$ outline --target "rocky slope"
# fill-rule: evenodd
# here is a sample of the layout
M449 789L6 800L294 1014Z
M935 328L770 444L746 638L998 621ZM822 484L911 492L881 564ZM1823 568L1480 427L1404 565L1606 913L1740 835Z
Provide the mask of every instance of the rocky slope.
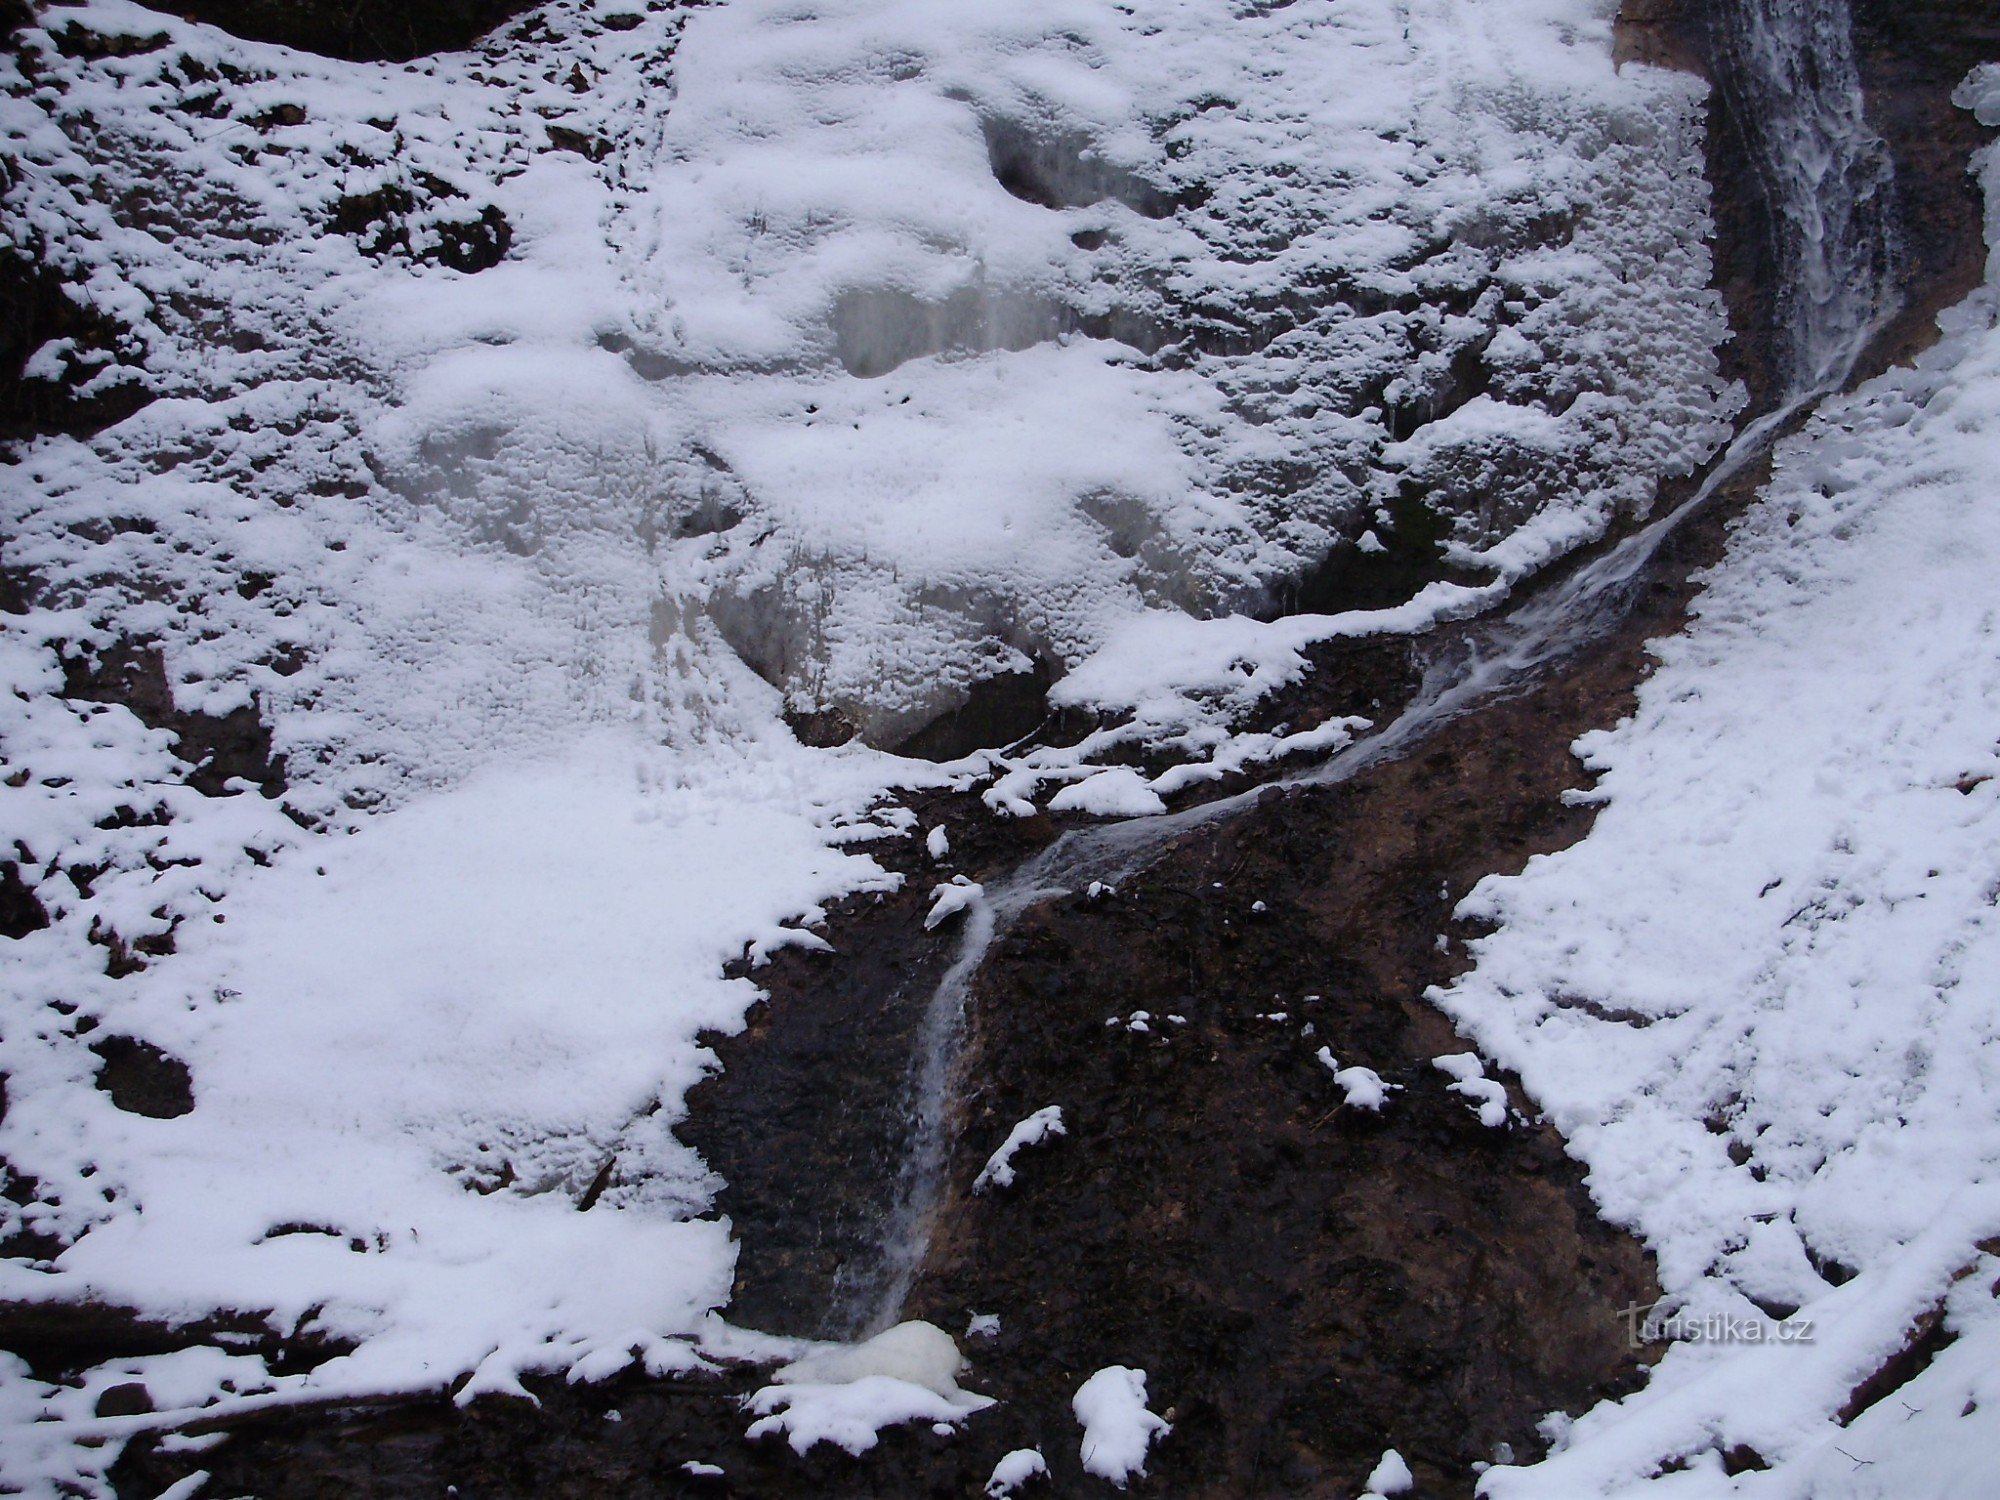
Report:
M579 444L498 427L483 379L516 381L499 405L536 395L492 353L502 335L470 338L461 376L405 348L387 363L402 397L416 393L380 430L316 404L256 417L313 448L299 474L328 507L390 496L545 582L587 575L603 559L608 616L660 654L628 690L617 668L590 665L607 712L645 706L648 731L703 742L738 732L731 715L787 714L805 741L843 742L857 726L896 739L944 705L947 714L913 744L940 758L1035 727L1053 759L1016 761L1028 773L1026 817L996 818L1001 784L920 772L903 789L899 813L866 814L869 773L851 745L844 760L795 759L760 742L749 773L806 788L814 828L844 830L869 855L792 880L792 913L841 895L815 952L813 934L769 922L749 940L755 958L686 1016L722 1070L688 1090L702 1068L676 1063L674 1085L636 1086L610 1063L577 1073L607 1096L578 1118L568 1102L533 1094L535 1110L499 1128L470 1087L452 1105L465 1117L442 1126L427 1113L403 1129L443 1143L455 1194L594 1227L611 1209L673 1219L713 1208L733 1221L739 1248L730 1319L783 1334L845 1333L907 1144L903 1090L924 1002L954 950L954 927L925 931L930 885L948 870L987 880L1047 845L1077 814L1036 808L1035 766L1073 777L1057 752L1115 718L1117 703L1041 714L1041 689L1057 666L1074 666L1090 608L1051 614L1010 635L1019 601L1069 597L1038 592L1048 579L994 583L976 557L948 577L904 578L912 557L799 550L821 518L785 505L814 453L852 463L866 485L914 448L867 449L882 424L904 420L841 407L839 421L871 434L828 449L826 434L785 427L831 378L841 390L941 356L939 383L924 395L928 422L998 401L1011 418L1039 410L1006 381L980 387L978 355L1019 355L1044 384L1072 376L1087 342L1118 341L1158 362L1089 361L1099 420L1139 411L1129 392L1179 403L1177 449L1249 516L1190 519L1090 492L1083 505L1092 541L1057 553L1048 572L1082 566L1100 540L1147 607L1254 604L1263 613L1397 606L1426 589L1456 590L1464 607L1483 598L1508 531L1593 495L1561 540L1584 562L1593 538L1628 526L1640 490L1685 496L1694 448L1710 447L1725 403L1721 375L1741 380L1760 408L1776 399L1784 336L1774 289L1780 234L1747 161L1744 123L1726 85L1710 98L1706 175L1715 188L1715 279L1737 333L1718 367L1700 343L1713 304L1664 313L1647 296L1592 287L1591 276L1524 302L1507 295L1513 260L1565 247L1608 264L1652 254L1610 219L1555 222L1504 193L1485 201L1440 242L1388 267L1365 261L1360 238L1312 254L1362 256L1330 270L1301 263L1300 228L1266 222L1279 208L1256 183L1216 167L1239 142L1229 130L1278 127L1219 100L1185 141L1191 159L1105 134L1096 145L1014 131L1028 96L980 95L980 167L1021 207L1063 218L1065 256L1111 254L1116 275L1097 282L1062 259L1056 276L1012 268L1034 295L998 322L972 315L963 288L904 245L923 297L934 300L914 323L907 290L813 308L820 208L801 199L803 227L761 224L732 265L748 287L756 256L776 256L787 316L814 324L823 366L807 380L756 344L772 327L722 324L692 334L641 322L611 330L596 307L591 359L631 373L641 392L700 389L715 433L753 455L796 440L775 468L656 424L644 445L610 423ZM976 977L939 1229L906 1305L956 1333L974 1313L998 1318L992 1337L969 1338L970 1384L1005 1403L967 1427L893 1429L863 1458L822 1446L800 1456L775 1439L747 1441L740 1399L764 1382L754 1367L652 1379L616 1361L619 1328L606 1324L603 1350L553 1330L562 1360L522 1354L522 1368L590 1370L593 1379L479 1372L466 1407L419 1388L331 1396L328 1411L249 1410L213 1423L223 1445L146 1437L131 1442L110 1478L120 1493L150 1496L202 1470L213 1493L404 1495L454 1485L459 1494L970 1494L1005 1450L1038 1446L1063 1493L1088 1492L1069 1402L1091 1371L1116 1363L1147 1369L1155 1404L1173 1429L1137 1488L1162 1494L1354 1494L1386 1446L1410 1459L1421 1493L1469 1494L1482 1464L1534 1459L1561 1428L1541 1422L1551 1409L1575 1414L1641 1383L1620 1310L1657 1293L1656 1269L1636 1241L1605 1225L1561 1139L1507 1078L1509 1115L1490 1127L1432 1059L1466 1050L1423 996L1451 984L1479 930L1453 918L1454 906L1482 880L1569 845L1590 829L1573 739L1628 714L1647 671L1646 641L1680 627L1700 570L1721 557L1723 522L1753 499L1761 470L1742 475L1673 537L1629 612L1578 657L1336 787L1275 792L1226 822L1180 839L1112 894L1072 895L1032 910L1002 939ZM355 671L352 645L294 679L311 644L281 632L253 643L269 668L259 697L189 694L179 638L109 638L62 667L47 695L68 704L128 710L143 735L176 745L171 775L205 800L250 793L321 827L407 795L382 767L446 747L440 784L477 760L466 748L487 716L428 741L366 699L341 699L341 673ZM1907 311L1877 339L1868 369L1906 358L1979 278L1983 220L1965 168L1988 133L1947 101L1972 63L2000 54L1993 21L1968 3L1857 7L1857 63L1895 166L1899 291ZM369 1319L294 1307L290 1338L274 1338L262 1310L180 1331L125 1307L11 1308L5 1344L29 1358L25 1379L75 1386L102 1419L139 1429L173 1378L106 1374L119 1362L178 1352L254 1354L282 1380L371 1347ZM51 895L58 870L22 847L3 872L7 936L17 942L87 922L106 977L65 1042L89 1049L100 1012L134 1028L96 1037L96 1087L121 1114L169 1121L215 1108L212 1074L137 1039L151 1013L114 998L124 980L177 970L179 906L135 908L129 930L101 925ZM16 321L4 396L10 435L112 434L152 402L190 401L192 387L83 378L106 363L138 369L160 349L62 294L52 259L13 261ZM499 191L423 176L449 160L449 135L420 139L414 188L380 187L334 229L368 250L382 281L439 267L424 285L444 299L509 260L518 221L533 246L550 228ZM1312 668L1231 727L1276 736L1337 729L1346 715L1388 719L1473 626L1305 647ZM582 15L592 69L526 86L563 165L620 177L643 157L620 133L659 78L623 79L612 60L636 28L656 26L621 10ZM499 13L474 7L215 7L202 18L338 56L405 56L456 42ZM1569 458L1517 465L1516 434L1459 432L1464 446L1426 447L1458 415L1550 380L1565 421L1573 411L1608 447L1580 467ZM1593 384L1641 385L1660 371L1607 356L1564 320L1639 306L1690 386L1661 394L1657 440L1609 405L1590 416ZM63 56L161 100L170 125L205 82L179 63L163 78L145 25L61 32ZM1625 58L1729 68L1718 2L1628 6L1616 38ZM649 233L674 254L645 263L652 288L700 305L703 248L682 232L714 229L695 197ZM1152 745L1114 739L1102 753L1157 773L1198 745L1219 758L1212 704L1190 691ZM75 1228L54 1212L60 1193L23 1172L9 1175L23 1226L8 1248L47 1268ZM1063 1107L1069 1133L1021 1157L1010 1191L974 1193L974 1177L1011 1125L1050 1103ZM909 628L912 618L962 653L888 661L876 649L890 635L843 635L833 591ZM658 583L632 568L630 538L700 553L708 603L645 596ZM1569 150L1574 120L1521 123L1516 99L1495 107L1532 141L1538 167L1569 172L1579 202L1597 189ZM361 703L360 771L301 731L321 701ZM79 575L61 550L33 540L41 566L10 573L23 619ZM531 76L557 48L577 44L529 23L473 65ZM117 839L153 836L144 799L120 789L102 809L103 863L121 881ZM514 641L521 663L583 660L614 634L579 606L575 638ZM1226 269L1247 226L1264 225L1257 271L1307 289L1268 306ZM299 568L284 546L268 571L222 554L217 588L295 590ZM249 447L179 456L254 495L263 481L230 476L295 461ZM1337 442L1316 472L1325 484L1281 465L1257 446L1257 430ZM1396 1088L1380 1116L1343 1102L1319 1051ZM411 684L436 682L446 630L421 608L412 647L398 644ZM221 109L294 109L281 69L221 90ZM437 705L446 722L464 700L536 704L542 678L464 685ZM286 116L259 117L283 180L326 197L310 151L286 164ZM498 182L524 160L504 110L473 129ZM726 375L783 389L745 428L731 428ZM288 336L283 302L271 329L251 310L233 358L253 365ZM531 1025L475 1061L532 1093L507 1070L551 1040ZM1657 118L1631 156L1662 202L1687 184L1656 160ZM103 539L140 559L131 576L180 578L151 558L148 530L107 528ZM299 242L295 228L217 236L217 260ZM302 1253L348 1228L303 1216L266 1227ZM1410 503L1428 485L1465 498L1491 478L1512 498L1497 508ZM723 91L705 97L681 72L687 118L739 127ZM620 1278L660 1247L616 1245L610 1266L576 1260L568 1276ZM50 466L46 446L12 472L57 494L84 471ZM815 96L845 125L866 110L840 91L845 73L814 75ZM1400 490L1360 505L1352 489L1396 449ZM741 672L712 680L704 652L718 641L742 653L771 687ZM865 38L869 65L907 82L929 68ZM1549 370L1509 368L1505 352L1530 334L1548 339ZM353 1260L420 1255L387 1222L372 1252L363 1234ZM720 898L702 907L699 881L674 889L742 950ZM72 366L60 381L31 374L40 349L67 339ZM670 756L641 774L685 794L702 779ZM615 945L650 918L642 906L589 930ZM936 826L947 831L949 861L895 835ZM1218 796L1274 773L1250 765L1192 794ZM329 372L376 380L354 350L324 351ZM580 1056L620 1049L619 1033L553 1043ZM533 836L560 843L560 797L543 781L529 793L559 810ZM140 863L171 871L183 850L160 834ZM246 846L283 865L292 834L263 833ZM728 883L727 830L695 845ZM660 850L591 873L635 883ZM464 587L483 619L503 617L488 582ZM702 1220L674 1242L692 1260L710 1256ZM664 511L646 509L653 469L673 469ZM338 1298L366 1307L381 1287L345 1279ZM800 61L757 54L761 88ZM535 495L540 482L588 504L567 512ZM61 871L88 903L93 872L79 862ZM641 1364L698 1362L655 1341ZM895 681L872 707L860 685L886 669ZM1349 193L1353 179L1334 172L1307 196ZM755 848L797 862L797 847L772 834ZM691 974L720 943L674 951ZM1736 1449L1713 1460L1724 1470L1764 1462ZM684 674L664 690L648 673L665 661ZM739 1025L752 978L769 996ZM719 136L684 135L677 149L697 155ZM187 1029L184 1051L215 1045L201 1026ZM632 236L627 210L606 215L614 236ZM1187 558L1225 532L1229 539L1190 570ZM1311 524L1273 526L1290 504ZM1208 380L1221 409L1187 394ZM173 818L195 819L195 803L171 803ZM348 536L371 548L358 520Z

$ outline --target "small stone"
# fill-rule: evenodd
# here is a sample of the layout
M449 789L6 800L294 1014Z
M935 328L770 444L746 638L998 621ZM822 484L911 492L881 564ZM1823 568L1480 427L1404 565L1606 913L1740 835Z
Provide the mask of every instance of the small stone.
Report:
M94 1408L97 1417L109 1418L137 1416L151 1413L157 1409L144 1383L133 1381L110 1386L99 1394Z

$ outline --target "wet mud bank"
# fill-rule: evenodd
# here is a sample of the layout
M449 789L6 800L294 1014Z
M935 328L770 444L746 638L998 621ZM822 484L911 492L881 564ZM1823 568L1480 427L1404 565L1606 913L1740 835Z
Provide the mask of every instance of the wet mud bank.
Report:
M959 874L984 884L1004 875L1083 820L1042 815L1020 820L995 817L974 792L938 791L910 798L919 834L871 846L872 855L903 878L899 892L863 897L833 910L827 930L836 952L784 949L761 969L745 970L767 993L739 1035L708 1038L723 1066L689 1094L690 1117L678 1131L726 1181L716 1207L734 1226L741 1242L731 1319L764 1330L819 1337L849 1336L879 1292L880 1238L908 1146L907 1108L915 1054L931 995L960 948L956 924L924 930L934 886ZM1263 706L1261 718L1302 730L1339 715L1387 717L1414 695L1421 677L1413 640L1388 638L1328 644L1307 680ZM1200 801L1243 791L1251 780L1237 775L1202 789ZM942 862L928 856L923 834L944 828L950 852Z

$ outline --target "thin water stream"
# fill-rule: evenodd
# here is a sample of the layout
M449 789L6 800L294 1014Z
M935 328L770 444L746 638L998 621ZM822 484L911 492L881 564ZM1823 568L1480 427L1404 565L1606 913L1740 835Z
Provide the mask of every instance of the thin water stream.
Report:
M1763 453L1790 421L1845 384L1860 354L1891 313L1888 153L1864 119L1846 0L1743 0L1735 15L1733 91L1752 103L1760 175L1775 213L1786 276L1779 307L1785 391L1775 408L1745 425L1684 502L1505 614L1474 627L1430 665L1415 699L1388 723L1365 734L1318 765L1180 812L1072 830L987 889L966 912L957 954L930 997L911 1074L907 1105L908 1145L874 1266L849 1275L845 1315L858 1336L896 1324L930 1246L946 1183L956 1099L961 1095L967 998L991 946L1036 904L1097 882L1113 886L1140 871L1183 835L1227 819L1271 790L1334 785L1407 752L1440 727L1494 700L1523 690L1620 623L1664 540Z

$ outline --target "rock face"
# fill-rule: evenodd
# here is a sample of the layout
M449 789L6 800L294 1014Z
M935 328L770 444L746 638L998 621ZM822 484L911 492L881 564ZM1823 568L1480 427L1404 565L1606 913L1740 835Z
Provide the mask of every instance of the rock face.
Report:
M1935 312L1963 298L1978 284L1984 258L1983 205L1966 165L1970 153L1995 135L1979 126L1969 111L1950 104L1951 90L1975 65L2000 59L2000 9L1982 0L1853 0L1856 47L1872 122L1889 143L1897 165L1898 273L1907 306L1875 350L1874 366L1898 361L1931 339Z
M2000 57L2000 14L1978 0L1852 0L1854 48L1869 124L1885 140L1895 169L1889 205L1895 250L1890 276L1902 306L1856 371L1863 377L1907 356L1931 339L1935 312L1963 298L1977 284L1983 259L1982 206L1966 165L1971 152L1993 136L1949 100L1954 86L1977 64ZM1620 60L1676 68L1722 82L1710 96L1706 170L1715 195L1717 284L1727 297L1737 338L1724 352L1730 372L1748 384L1759 407L1769 404L1779 380L1773 357L1780 314L1774 298L1779 260L1778 234L1755 169L1751 121L1740 93L1727 85L1731 23L1737 0L1629 0L1618 20L1616 52Z
M152 400L152 394L136 380L84 390L86 374L73 359L63 371L30 371L29 362L36 351L53 340L71 340L78 352L100 352L111 357L135 355L138 344L131 331L93 309L82 307L64 293L64 278L36 260L13 253L0 253L0 305L8 310L0 322L0 442L54 432L83 437L132 415ZM5 165L0 163L0 182L5 181Z
M246 39L273 42L329 56L355 60L404 60L428 53L464 47L502 22L531 7L532 0L352 0L184 0L168 8L179 14L214 25Z

